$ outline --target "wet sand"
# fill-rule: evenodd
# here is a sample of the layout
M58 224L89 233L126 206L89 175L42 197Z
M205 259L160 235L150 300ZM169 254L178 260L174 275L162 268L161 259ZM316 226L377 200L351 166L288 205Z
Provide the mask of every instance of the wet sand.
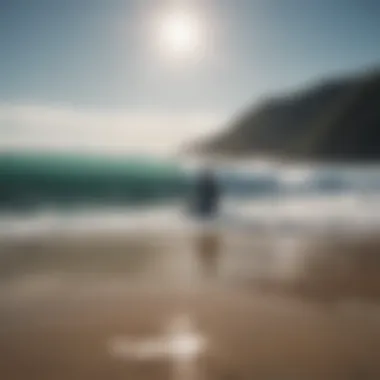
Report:
M54 237L26 241L2 242L0 253L1 278L0 287L0 378L16 380L31 379L81 379L158 379L376 379L380 378L380 264L378 240L373 237L305 240L298 237L224 233L221 240L200 240L188 235L88 236L73 238ZM165 335L166 328L176 317L186 315L196 333L208 342L206 348L196 355L188 346L184 352L195 357L181 372L176 372L175 364L185 358L172 354L139 358L128 355L116 355L109 346L113 340L144 342Z

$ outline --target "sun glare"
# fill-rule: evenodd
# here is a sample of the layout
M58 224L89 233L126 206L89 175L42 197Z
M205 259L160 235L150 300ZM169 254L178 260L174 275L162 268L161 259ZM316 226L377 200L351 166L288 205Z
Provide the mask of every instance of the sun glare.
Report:
M195 56L201 47L202 37L202 30L199 19L194 15L189 12L176 10L162 16L160 20L159 28L158 32L159 36L160 49L166 54L175 58Z

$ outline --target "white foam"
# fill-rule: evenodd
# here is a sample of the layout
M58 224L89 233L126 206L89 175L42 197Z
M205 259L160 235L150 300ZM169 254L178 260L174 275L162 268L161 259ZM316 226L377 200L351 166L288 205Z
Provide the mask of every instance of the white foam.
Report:
M237 165L243 177L234 177L235 187L245 186L238 181L248 182L251 190L265 178L272 178L278 186L271 187L259 196L255 197L255 192L242 198L230 191L224 198L220 215L214 223L208 223L208 227L237 228L243 227L250 228L262 227L275 228L288 228L313 231L337 229L355 231L380 229L380 177L378 168L358 169L347 168L343 169L330 167L317 169L305 166L294 166L285 167L273 165L248 167L243 165ZM33 214L0 214L0 237L30 238L52 234L75 234L108 232L117 233L134 232L150 230L159 232L168 231L187 231L204 226L188 214L184 204L176 204L144 209L111 208L74 210L62 212L45 209Z

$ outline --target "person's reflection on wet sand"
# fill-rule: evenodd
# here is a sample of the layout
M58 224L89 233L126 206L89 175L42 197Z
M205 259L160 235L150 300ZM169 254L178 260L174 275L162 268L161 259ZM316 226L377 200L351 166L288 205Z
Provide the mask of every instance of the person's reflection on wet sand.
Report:
M218 214L219 208L220 191L216 177L211 169L205 168L201 173L196 183L195 190L195 208L196 214L201 223L201 230L197 236L195 246L197 254L202 270L203 275L209 277L217 274L217 262L220 249L220 238L217 232L211 227Z
M207 278L213 277L217 276L218 272L218 263L220 252L220 237L217 232L213 231L208 231L205 229L197 236L196 249L197 254L201 269L202 275Z

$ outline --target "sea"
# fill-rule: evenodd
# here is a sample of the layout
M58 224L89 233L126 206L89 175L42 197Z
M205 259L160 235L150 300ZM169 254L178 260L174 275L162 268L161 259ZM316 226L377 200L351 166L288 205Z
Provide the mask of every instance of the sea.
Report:
M217 165L215 171L222 190L222 198L219 212L214 221L208 222L209 228L255 231L265 230L283 234L293 234L360 233L380 230L380 165L304 165L277 163L261 161L249 162L224 162ZM89 233L136 233L148 230L158 232L182 232L196 229L203 224L190 211L188 195L171 199L166 198L161 202L145 202L122 204L87 204L83 202L74 207L66 208L58 208L48 203L40 205L37 209L13 212L9 210L0 212L0 239L19 239L57 234L71 235ZM180 165L190 180L195 180L200 167L184 160Z

